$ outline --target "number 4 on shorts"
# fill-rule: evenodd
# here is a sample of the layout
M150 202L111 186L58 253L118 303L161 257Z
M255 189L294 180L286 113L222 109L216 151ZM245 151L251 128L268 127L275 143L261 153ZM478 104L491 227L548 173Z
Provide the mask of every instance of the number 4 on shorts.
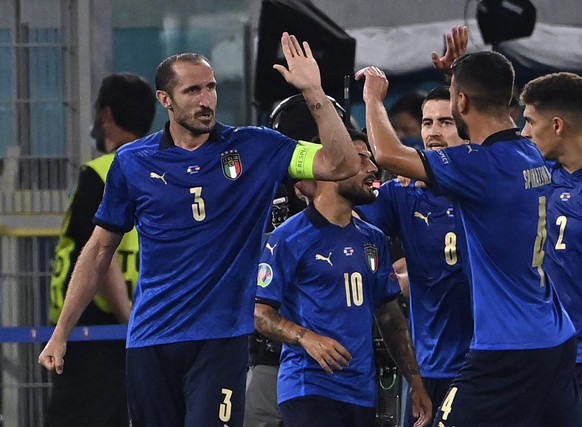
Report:
M458 388L456 387L452 387L449 391L442 404L440 410L441 410L443 414L442 416L442 420L447 420L448 416L452 409L452 405L456 395ZM439 423L439 427L445 427L443 423Z

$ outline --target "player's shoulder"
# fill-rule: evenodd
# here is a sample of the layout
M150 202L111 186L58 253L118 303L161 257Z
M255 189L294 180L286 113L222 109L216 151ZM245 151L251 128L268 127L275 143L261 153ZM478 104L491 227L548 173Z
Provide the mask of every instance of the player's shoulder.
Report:
M229 135L240 137L255 138L261 138L269 140L276 140L291 139L277 131L267 127L263 126L240 126L238 127L230 127L229 131Z
M292 241L300 236L311 228L312 228L312 224L307 217L304 210L290 217L286 220L274 230L271 233L271 238L281 240Z
M125 157L129 157L141 154L141 153L151 151L155 151L159 150L160 143L164 133L165 132L161 130L159 131L125 144L118 149L116 153L117 157L121 158Z
M376 240L385 241L386 237L382 230L376 226L370 223L363 219L354 216L352 220L354 225L358 230L362 234L367 237Z

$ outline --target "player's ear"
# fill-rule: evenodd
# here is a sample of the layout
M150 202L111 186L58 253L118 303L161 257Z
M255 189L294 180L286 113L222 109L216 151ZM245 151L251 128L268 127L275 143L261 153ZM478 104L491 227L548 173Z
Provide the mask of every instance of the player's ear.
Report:
M109 123L112 122L116 124L111 108L109 106L102 108L99 113L99 116L103 127L106 128Z
M465 114L467 111L469 107L470 101L468 97L465 93L461 92L460 92L458 96L456 101L457 103L457 110L461 113Z
M165 91L161 90L157 90L156 93L156 97L162 106L167 109L172 110L172 100L168 93Z
M565 122L561 117L556 116L552 118L552 123L553 129L555 133L558 137L562 135L564 130Z

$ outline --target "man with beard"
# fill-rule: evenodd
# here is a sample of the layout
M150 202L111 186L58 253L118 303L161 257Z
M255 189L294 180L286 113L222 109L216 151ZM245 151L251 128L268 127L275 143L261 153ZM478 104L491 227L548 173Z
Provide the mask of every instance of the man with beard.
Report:
M363 94L366 106L366 122L375 156L379 164L405 176L424 181L435 191L453 200L463 267L471 288L474 334L467 357L439 409L433 426L479 427L492 426L566 426L582 425L582 404L574 381L574 365L576 350L573 325L557 296L550 279L543 270L544 246L546 235L546 204L551 188L551 177L541 153L530 140L521 136L510 116L509 106L513 90L514 72L512 64L498 52L478 52L460 56L452 63L451 106L460 137L466 132L472 143L440 150L415 150L402 145L394 133L382 105L387 92L388 82L383 72L375 67L364 68L356 74L356 78L365 80ZM449 34L447 44L456 38Z
M216 122L217 84L210 62L201 55L190 53L172 55L159 65L155 75L157 100L168 110L169 120L164 129L119 149L108 176L103 201L94 218L95 230L79 257L59 321L51 338L39 358L39 363L61 374L67 338L83 308L95 294L121 236L136 225L140 241L140 272L128 329L127 348L127 377L130 417L134 426L242 426L248 353L247 335L253 331L254 278L263 235L276 189L285 178L334 180L347 178L356 174L359 160L346 129L321 86L319 68L307 43L301 45L294 36L283 33L280 43L288 66L274 65L286 80L302 92L318 125L323 145L302 144L271 129L255 127L233 127Z
M142 77L127 73L117 73L105 77L102 81L95 104L95 117L91 135L95 140L98 151L106 154L88 162L82 168L63 223L60 237L55 252L55 259L52 273L49 316L52 324L56 324L62 309L71 274L81 250L88 240L94 228L92 220L102 199L106 176L118 148L145 135L149 129L155 114L155 97L152 88ZM125 341L71 342L67 352L67 371L62 375L53 375L51 395L46 414L46 426L103 426L120 427L129 425L125 381ZM122 240L107 272L102 291L93 298L78 320L77 325L104 325L128 322L131 306L131 298L137 280L139 250L136 230L132 229Z
M358 213L366 220L379 227L388 237L400 239L403 243L409 281L409 289L402 289L409 297L410 327L422 378L433 404L433 416L464 360L473 332L469 285L463 274L458 247L458 233L455 226L455 213L451 200L436 194L417 181L403 184L396 179L387 182L380 187L374 203L357 207ZM439 87L430 91L422 105L421 136L426 150L437 150L461 145L465 142L458 136L450 105L449 87ZM408 399L403 426L410 427L414 424L411 405Z
M278 383L278 401L286 427L311 426L363 427L375 425L376 392L373 341L374 313L388 349L405 376L411 383L415 411L420 417L417 425L427 425L430 419L431 404L422 383L405 319L395 298L401 293L392 268L384 235L376 228L351 215L354 205L374 202L373 184L377 170L366 144L366 135L350 131L361 160L359 173L351 178L333 183L318 181L312 203L302 212L287 220L270 235L260 259L254 324L260 333L283 343Z
M525 106L524 114L525 124L521 134L532 140L540 149L545 158L551 161L550 169L553 189L548 200L548 235L544 268L553 281L557 292L576 328L578 343L576 363L576 374L580 393L582 393L582 288L580 281L582 274L582 187L582 77L573 73L559 72L539 77L526 84L521 95L522 102Z

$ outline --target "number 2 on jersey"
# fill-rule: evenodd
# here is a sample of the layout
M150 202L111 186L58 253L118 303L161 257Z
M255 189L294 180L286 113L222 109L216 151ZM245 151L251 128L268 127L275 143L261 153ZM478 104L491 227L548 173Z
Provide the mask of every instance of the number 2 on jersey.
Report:
M562 215L563 216L559 216L556 220L556 223L559 227L559 236L556 242L555 247L556 250L564 250L566 249L566 245L564 242L564 236L565 230L567 223L567 217Z

